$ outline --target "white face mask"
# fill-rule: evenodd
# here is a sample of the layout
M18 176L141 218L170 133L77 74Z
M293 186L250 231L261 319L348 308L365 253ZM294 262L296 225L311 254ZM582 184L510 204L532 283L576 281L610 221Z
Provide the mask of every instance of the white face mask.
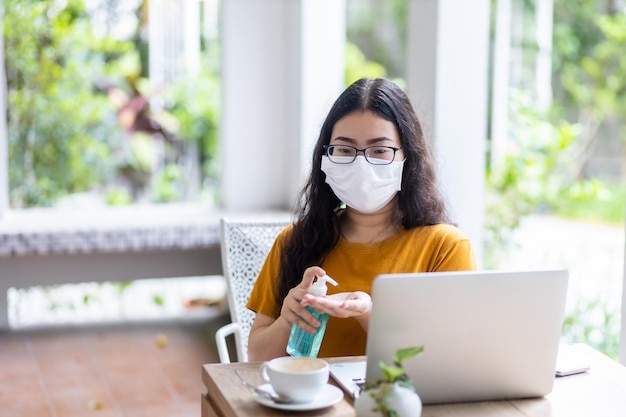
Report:
M404 161L396 161L386 165L374 165L367 162L364 156L357 156L355 161L349 164L337 164L330 161L327 156L322 156L321 170L326 174L326 182L331 188L337 197L348 206L362 213L372 213L378 211L390 202L401 188L402 174Z

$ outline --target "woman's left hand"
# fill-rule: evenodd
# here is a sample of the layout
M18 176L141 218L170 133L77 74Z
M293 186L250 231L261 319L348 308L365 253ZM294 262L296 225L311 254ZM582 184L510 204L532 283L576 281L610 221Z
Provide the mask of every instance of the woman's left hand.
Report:
M356 318L365 316L369 317L372 305L371 297L366 293L359 290L354 292L343 292L330 295L323 297L319 297L309 294L304 295L301 302L301 306L310 306L315 310L320 313L342 318L354 317Z

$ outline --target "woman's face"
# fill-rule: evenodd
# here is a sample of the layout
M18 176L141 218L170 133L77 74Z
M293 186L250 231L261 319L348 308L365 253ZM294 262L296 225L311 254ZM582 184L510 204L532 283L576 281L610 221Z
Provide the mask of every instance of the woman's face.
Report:
M350 113L337 121L334 126L329 145L348 145L360 149L372 146L386 146L390 147L401 148L401 144L399 134L394 124L370 111L361 112L361 110L356 112ZM395 160L400 161L405 159L401 149L395 153Z

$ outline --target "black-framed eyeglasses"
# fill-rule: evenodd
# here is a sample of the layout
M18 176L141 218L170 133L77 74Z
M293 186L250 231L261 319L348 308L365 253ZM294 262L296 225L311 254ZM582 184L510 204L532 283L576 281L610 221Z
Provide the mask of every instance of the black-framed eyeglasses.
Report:
M402 148L400 148L385 146L372 146L361 149L346 145L324 145L325 154L331 162L338 164L349 164L355 161L359 152L362 152L368 163L375 165L386 165L390 164L394 161L396 152Z

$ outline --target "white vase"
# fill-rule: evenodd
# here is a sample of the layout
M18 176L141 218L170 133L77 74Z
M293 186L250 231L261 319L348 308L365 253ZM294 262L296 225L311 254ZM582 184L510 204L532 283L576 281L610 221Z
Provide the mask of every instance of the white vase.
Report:
M418 394L412 390L394 383L389 392L386 401L387 409L396 411L398 417L421 417L422 405L421 400ZM380 417L385 415L379 411L375 398L387 382L378 387L367 390L364 390L355 401L354 405L357 417Z

